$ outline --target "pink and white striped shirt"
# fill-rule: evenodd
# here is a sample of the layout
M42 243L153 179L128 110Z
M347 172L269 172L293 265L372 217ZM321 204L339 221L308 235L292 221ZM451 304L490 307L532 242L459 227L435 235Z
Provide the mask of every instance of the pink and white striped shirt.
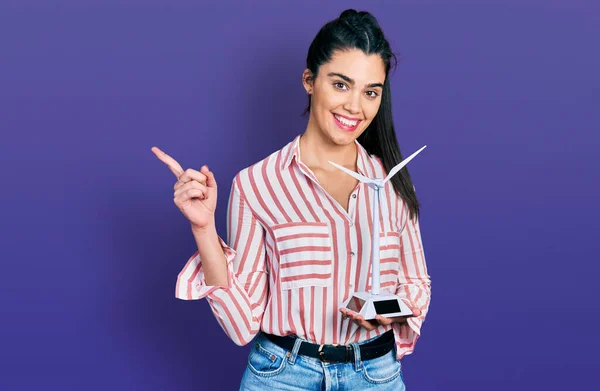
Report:
M219 238L227 259L229 286L206 286L198 252L193 254L177 278L176 297L184 300L207 299L216 319L232 341L241 346L250 342L260 330L277 335L295 334L313 343L342 344L369 339L393 328L397 350L397 359L413 352L429 307L431 287L424 256L418 220L408 219L408 211L404 202L394 191L390 180L385 187L388 216L381 215L380 238L381 292L393 292L419 307L422 315L408 319L407 323L382 326L370 331L343 317L339 310L352 292L371 290L371 202L374 192L360 181L351 194L348 212L320 186L314 174L300 159L299 134L294 140L261 161L240 171L232 182L227 215L227 242ZM370 155L356 140L358 152L357 167L359 173L369 177L385 177L386 173L380 158Z

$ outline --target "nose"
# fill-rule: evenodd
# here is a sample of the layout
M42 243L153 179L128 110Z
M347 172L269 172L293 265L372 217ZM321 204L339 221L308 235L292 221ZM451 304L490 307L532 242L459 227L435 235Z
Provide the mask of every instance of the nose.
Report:
M348 93L348 98L343 108L352 114L356 114L360 113L361 109L360 104L360 91L356 91L349 94Z

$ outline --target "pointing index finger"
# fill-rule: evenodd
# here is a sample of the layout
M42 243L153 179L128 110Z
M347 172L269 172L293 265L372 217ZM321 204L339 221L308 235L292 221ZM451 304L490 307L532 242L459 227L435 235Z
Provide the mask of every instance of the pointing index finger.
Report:
M151 150L157 157L160 160L167 165L167 166L173 173L178 179L185 172L181 166L177 161L161 150L157 147L153 147Z

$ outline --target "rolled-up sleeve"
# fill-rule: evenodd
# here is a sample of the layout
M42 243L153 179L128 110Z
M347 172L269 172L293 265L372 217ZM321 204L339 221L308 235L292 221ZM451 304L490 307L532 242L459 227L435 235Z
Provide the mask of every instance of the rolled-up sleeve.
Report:
M234 179L231 188L227 212L227 237L229 245L219 237L227 261L228 286L206 286L202 264L198 250L192 255L177 277L176 290L176 297L183 300L194 300L206 298L216 319L231 340L241 346L250 342L259 330L268 296L268 271L266 267L265 230L254 216L245 198L240 185L241 181L239 173Z
M401 233L401 248L399 277L396 294L406 302L419 308L421 312L420 316L408 318L407 323L393 323L393 328L396 336L397 354L397 359L414 351L416 343L421 334L421 328L428 312L431 295L431 280L427 270L421 236L418 218L410 219L407 216L405 225Z

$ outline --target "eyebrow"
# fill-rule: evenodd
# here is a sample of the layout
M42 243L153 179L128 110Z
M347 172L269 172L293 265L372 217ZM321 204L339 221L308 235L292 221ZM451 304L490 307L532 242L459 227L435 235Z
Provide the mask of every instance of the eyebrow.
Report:
M327 75L330 77L334 77L336 76L341 78L353 85L355 84L355 81L347 76L339 73L331 72ZM379 87L383 88L383 84L381 83L371 83L366 86L370 88Z

